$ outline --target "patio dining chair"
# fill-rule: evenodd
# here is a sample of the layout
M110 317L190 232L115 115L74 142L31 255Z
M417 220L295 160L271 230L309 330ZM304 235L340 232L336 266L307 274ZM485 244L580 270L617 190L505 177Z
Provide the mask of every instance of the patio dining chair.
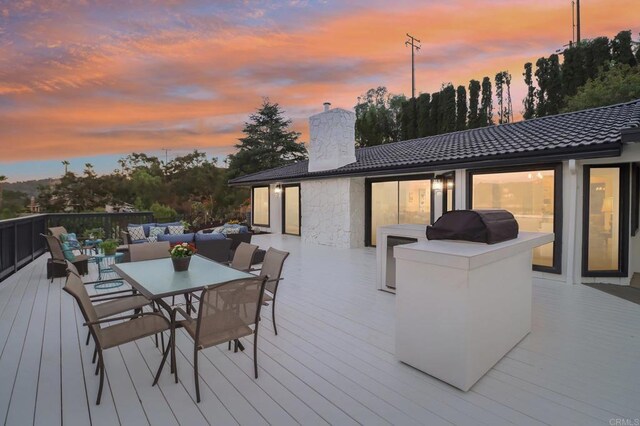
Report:
M96 344L96 350L98 358L97 371L100 375L99 387L96 401L96 405L100 404L104 380L105 367L103 355L103 351L127 343L171 329L171 322L159 312L141 312L131 315L104 319L100 319L80 277L74 273L70 272L63 290L73 296L77 303ZM163 352L163 357L154 381L155 384L169 353L173 346L171 340ZM117 324L104 327L108 322L119 321Z
M47 235L41 234L41 236L45 238L51 257L50 263L51 265L51 283L57 277L64 277L66 273L67 258L65 257L62 245L59 239L51 235ZM86 275L88 272L88 262L90 257L84 254L75 255L74 253L73 260L69 261L76 267L78 272L82 275Z
M267 304L270 302L272 309L272 320L275 334L278 335L275 317L275 305L277 292L279 283L283 278L281 277L284 263L290 253L270 247L266 252L262 265L259 276L267 279L265 286L264 303Z
M243 242L238 245L235 251L233 258L230 263L231 267L238 270L247 272L251 270L252 265L254 256L259 246Z
M200 402L199 376L198 369L198 354L200 350L221 344L233 341L238 345L239 339L253 334L254 338L253 349L255 379L258 379L257 354L257 342L260 311L263 301L266 278L262 277L255 277L229 281L225 283L203 289L199 297L200 302L198 315L195 319L178 306L173 312L171 341L174 345L172 365L175 369L175 379L178 383L178 374L175 359L175 327L183 327L194 341L194 373L197 402ZM177 313L185 319L177 321ZM220 292L224 292L224 297L218 297Z
M144 296L136 293L135 289L129 289L106 292L101 292L93 295L89 295L89 298L94 305L98 319L103 319L131 311L139 312L146 306L151 306L156 311L152 305L152 301L148 299ZM76 268L72 263L67 261L67 273L74 274L80 276ZM83 282L83 286L92 285L110 281L121 280L121 278L107 280ZM91 337L91 331L88 332L85 344L88 345ZM93 363L97 355L94 351ZM158 345L158 340L156 335L156 348Z
M152 242L129 245L129 253L131 262L168 258L170 257L170 244L167 240L162 242Z

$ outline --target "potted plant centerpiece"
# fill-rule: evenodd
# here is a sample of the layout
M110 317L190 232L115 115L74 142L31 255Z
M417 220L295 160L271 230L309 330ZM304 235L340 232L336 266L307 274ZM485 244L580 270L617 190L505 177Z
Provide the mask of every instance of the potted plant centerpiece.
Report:
M112 239L107 239L99 244L99 246L102 250L105 255L114 255L116 252L119 245L119 241Z
M197 251L196 247L193 245L185 242L174 246L169 250L173 264L174 270L177 272L184 271L188 270L191 258Z

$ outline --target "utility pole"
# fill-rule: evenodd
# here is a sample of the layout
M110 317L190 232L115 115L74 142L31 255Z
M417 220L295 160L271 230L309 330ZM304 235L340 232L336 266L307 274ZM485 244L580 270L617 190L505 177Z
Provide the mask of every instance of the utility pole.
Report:
M581 40L581 29L580 8L580 0L576 0L576 42L579 44Z
M168 152L172 150L170 149L164 148L160 148L165 152L165 167L168 163Z
M415 51L419 51L421 47L420 41L413 36L407 33L408 40L405 41L405 46L411 46L411 54L412 76L412 98L415 98L415 61L414 59L415 55Z
M576 28L575 21L575 2L576 1L572 0L571 4L572 6L572 42L571 44L575 43L575 32Z

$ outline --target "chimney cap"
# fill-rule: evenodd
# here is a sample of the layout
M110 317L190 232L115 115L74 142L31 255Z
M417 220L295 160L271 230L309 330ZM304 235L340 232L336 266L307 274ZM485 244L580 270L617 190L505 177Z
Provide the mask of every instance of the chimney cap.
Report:
M323 104L324 110L325 112L329 110L331 106L331 103L329 102L324 102Z

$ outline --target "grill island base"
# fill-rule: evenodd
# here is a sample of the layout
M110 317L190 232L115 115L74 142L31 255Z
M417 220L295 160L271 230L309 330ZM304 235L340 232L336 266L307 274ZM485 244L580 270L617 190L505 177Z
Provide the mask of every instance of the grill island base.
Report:
M425 241L395 247L396 271L396 355L399 360L466 392L531 330L532 294L532 249L553 241L553 234L521 232L516 239L492 245L477 243L439 240Z

